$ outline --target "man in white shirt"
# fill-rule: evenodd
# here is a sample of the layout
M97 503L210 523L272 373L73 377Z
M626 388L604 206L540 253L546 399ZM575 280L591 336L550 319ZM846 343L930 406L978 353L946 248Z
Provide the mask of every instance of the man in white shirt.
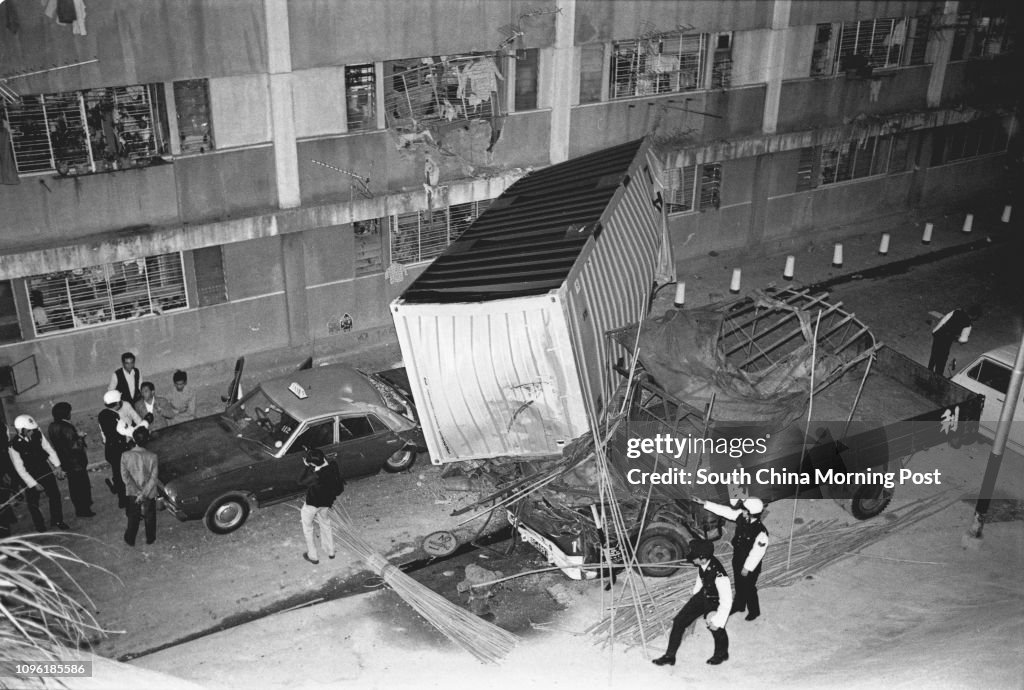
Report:
M112 374L108 387L108 391L120 391L122 400L133 406L141 397L141 373L135 366L136 356L131 352L126 352L121 355L122 366Z

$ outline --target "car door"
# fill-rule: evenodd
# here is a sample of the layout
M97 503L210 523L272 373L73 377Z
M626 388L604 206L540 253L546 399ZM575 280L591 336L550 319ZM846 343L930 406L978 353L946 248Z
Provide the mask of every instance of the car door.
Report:
M336 420L334 416L305 423L290 443L283 456L265 460L259 470L259 486L256 491L257 497L261 503L284 499L303 491L303 487L298 482L304 471L303 459L308 449L319 448L329 457L336 452Z
M385 460L402 447L403 443L391 430L372 414L342 416L339 421L339 439L337 460L343 478L352 478L375 473L381 469Z
M993 360L983 357L966 371L965 376L968 380L966 384L969 388L985 395L985 402L982 412L980 425L987 436L993 438L1006 397L1012 372L1010 368ZM1018 400L1011 426L1009 441L1017 447L1024 445L1024 409Z

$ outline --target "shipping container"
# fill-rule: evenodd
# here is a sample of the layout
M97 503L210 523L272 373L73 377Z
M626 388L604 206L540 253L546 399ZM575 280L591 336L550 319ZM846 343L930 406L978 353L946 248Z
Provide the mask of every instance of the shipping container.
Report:
M623 354L604 334L643 317L655 283L674 281L674 266L668 241L660 167L647 139L641 139L535 171L513 184L392 303L392 314L428 447L434 464L495 457L531 457L557 455L566 443L590 430L614 391L613 362Z

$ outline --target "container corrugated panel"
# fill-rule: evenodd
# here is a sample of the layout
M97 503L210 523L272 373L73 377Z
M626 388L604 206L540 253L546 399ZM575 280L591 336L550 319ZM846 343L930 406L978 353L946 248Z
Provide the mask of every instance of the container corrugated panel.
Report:
M509 456L527 457L559 454L564 444L589 429L574 364L573 349L560 300L553 294L477 303L432 304L393 303L392 310L412 389L432 460L436 464L463 460Z
M605 332L637 321L643 316L653 283L663 240L663 213L657 200L660 187L660 168L649 149L630 171L629 183L620 187L601 221L602 230L571 272L565 285L567 313L573 335L578 370L584 395L594 414L599 415L619 382L611 367L615 359L626 353L608 341Z

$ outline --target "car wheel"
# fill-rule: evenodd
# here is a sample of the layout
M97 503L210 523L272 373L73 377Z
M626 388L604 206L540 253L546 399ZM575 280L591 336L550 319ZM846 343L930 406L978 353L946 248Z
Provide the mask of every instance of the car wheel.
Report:
M885 510L891 501L895 490L879 486L860 486L854 492L851 498L836 500L841 507L859 520L865 520L875 517Z
M667 577L675 573L681 568L688 549L688 542L686 533L680 528L670 523L661 522L650 524L641 534L637 544L636 557L641 565L640 569L643 575L651 577ZM665 562L663 566L653 565Z
M209 530L216 534L227 534L236 530L244 524L250 514L250 507L247 498L241 494L229 494L219 498L213 502L207 510L204 519L205 523Z
M406 471L410 469L415 462L417 455L415 450L408 448L403 448L390 456L386 461L383 468L386 472L395 473Z

